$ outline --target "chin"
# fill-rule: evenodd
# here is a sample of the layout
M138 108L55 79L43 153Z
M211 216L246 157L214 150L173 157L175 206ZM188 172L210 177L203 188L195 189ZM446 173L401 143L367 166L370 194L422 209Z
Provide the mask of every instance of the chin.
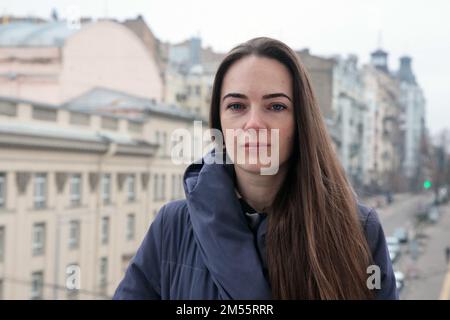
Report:
M274 175L275 175L279 172L280 166L275 166L271 167L270 165L258 163L254 164L247 164L249 163L243 164L235 163L234 165L245 171L249 173L267 176Z
M280 164L278 157L275 161L279 163L273 164L273 168L271 167L274 159L270 159L268 164L267 162L267 158L265 159L266 161L261 161L258 155L253 154L247 151L239 155L236 153L234 154L233 161L234 165L247 172L257 174L270 175L274 175L278 173ZM269 169L271 173L267 173Z
M256 174L260 174L261 170L264 166L260 164L235 164L235 166L236 166L247 172Z

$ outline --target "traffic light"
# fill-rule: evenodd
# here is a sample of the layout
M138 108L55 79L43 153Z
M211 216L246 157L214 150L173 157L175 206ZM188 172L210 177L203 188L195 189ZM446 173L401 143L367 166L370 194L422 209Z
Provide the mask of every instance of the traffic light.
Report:
M424 187L424 189L428 189L431 188L432 184L430 180L425 180L423 185Z

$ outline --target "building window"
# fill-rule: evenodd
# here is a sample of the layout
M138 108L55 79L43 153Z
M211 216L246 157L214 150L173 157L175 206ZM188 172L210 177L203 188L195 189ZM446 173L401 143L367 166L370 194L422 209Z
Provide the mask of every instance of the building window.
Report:
M182 197L182 185L181 181L182 179L182 175L176 174L172 174L172 184L171 188L172 194L172 199L177 199Z
M117 130L118 128L118 120L114 118L106 117L102 117L101 122L101 126L103 129L112 130Z
M4 226L0 226L0 262L2 262L4 261L5 251L5 228Z
M136 189L135 176L134 174L130 174L127 178L127 189L128 197L127 195L128 201L134 201L136 198Z
M104 174L102 177L102 199L104 204L110 204L111 200L111 175L109 174Z
M177 176L174 174L172 174L171 177L171 198L172 200L176 199L177 196L176 191L177 190L176 185L177 181L176 180Z
M161 198L160 198L161 200L165 200L166 196L165 185L166 187L166 175L164 174L162 174L161 181L162 179L161 183L160 194Z
M36 223L33 225L32 244L32 250L33 256L41 255L44 254L45 250L45 242L46 236L45 231L45 223Z
M77 206L81 204L81 175L79 174L74 174L71 176L70 183L70 197L71 205L73 206Z
M72 111L70 114L70 121L69 119L70 124L77 125L89 126L90 124L90 115L88 114L80 113Z
M154 177L154 191L153 189L154 197L154 201L158 201L159 199L159 174L155 174Z
M162 132L156 131L155 134L155 139L156 143L159 147L158 148L157 154L160 156L167 156L168 152L168 145L167 134L166 132Z
M16 104L11 102L4 101L0 101L0 115L4 115L12 117L16 117L17 113L17 111Z
M33 106L32 111L32 118L38 120L51 121L55 122L57 119L57 111L52 109L47 108L43 108L35 106Z
M183 191L184 193L183 184L183 175L179 175L179 180L178 178L179 183L178 185L179 197L183 197Z
M158 146L158 149L157 154L160 155L161 155L161 148L160 133L161 132L157 131L155 133L155 141Z
M47 182L47 175L44 173L39 173L35 175L34 184L34 206L36 209L45 208L46 204Z
M153 182L154 184L154 201L160 201L165 199L166 197L166 190L165 192L166 186L166 175L164 174L158 175L160 174L156 174L155 173Z
M126 236L127 240L134 240L135 236L135 215L133 214L128 214L127 219L127 229Z
M167 156L168 153L167 148L168 145L167 140L167 133L165 132L163 132L163 139L162 146L163 150L162 153L163 151L163 156Z
M129 121L128 124L128 128L130 132L137 133L142 133L142 124L137 122Z
M100 260L100 272L99 283L100 291L104 294L106 294L107 285L108 271L108 258L106 257L102 257Z
M196 87L195 85L195 94L198 96L200 96L201 92L201 88L198 84Z
M107 244L109 240L109 224L110 222L109 217L102 217L101 228L101 243L103 244Z
M31 299L42 299L43 297L43 284L44 276L42 271L37 271L39 272L33 272L32 275L31 295Z
M4 208L6 203L6 174L4 173L0 173L0 208Z
M69 248L71 249L75 249L79 247L80 237L80 221L76 220L73 220L69 222Z

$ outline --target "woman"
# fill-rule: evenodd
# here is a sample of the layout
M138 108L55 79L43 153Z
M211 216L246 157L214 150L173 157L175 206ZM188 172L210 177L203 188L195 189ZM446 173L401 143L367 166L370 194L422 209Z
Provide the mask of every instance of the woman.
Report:
M186 199L168 203L159 212L115 293L114 299L385 299L398 299L394 276L382 228L375 211L357 203L356 199L335 154L306 72L296 54L282 42L268 38L255 38L231 50L219 67L214 82L210 115L210 127L221 131L225 137L225 159L233 160L234 164L210 164L211 157L217 156L217 150L205 155L202 163L192 164L185 170L184 183ZM264 165L257 156L255 161L235 161L239 150L249 159L255 156L255 150L269 149L268 154L276 153L277 170L275 174L260 174ZM236 143L238 129L245 134L251 130L277 132L279 139L270 133L265 143L258 140L244 144ZM379 266L379 283L373 286L368 271L370 265Z

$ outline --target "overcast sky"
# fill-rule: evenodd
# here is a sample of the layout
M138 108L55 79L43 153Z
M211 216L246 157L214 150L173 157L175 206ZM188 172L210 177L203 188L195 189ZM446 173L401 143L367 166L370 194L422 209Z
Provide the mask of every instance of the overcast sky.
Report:
M450 23L448 19L450 12L450 0L384 0L380 1L336 0L270 0L225 0L220 1L204 0L165 0L161 1L145 0L81 0L77 1L61 0L2 0L0 4L0 14L27 15L35 15L48 18L52 8L56 8L60 17L65 17L70 6L77 6L82 16L102 17L106 16L119 19L134 18L139 14L143 15L155 35L163 41L178 42L195 35L200 35L204 45L211 46L218 51L227 51L237 44L256 36L268 36L280 39L295 49L309 48L311 53L326 56L337 54L345 55L353 53L358 55L360 63L367 63L370 52L377 48L381 38L381 47L389 53L389 66L391 70L398 68L398 58L404 54L413 57L413 68L417 79L424 90L427 101L427 125L431 132L435 133L444 128L450 128Z

